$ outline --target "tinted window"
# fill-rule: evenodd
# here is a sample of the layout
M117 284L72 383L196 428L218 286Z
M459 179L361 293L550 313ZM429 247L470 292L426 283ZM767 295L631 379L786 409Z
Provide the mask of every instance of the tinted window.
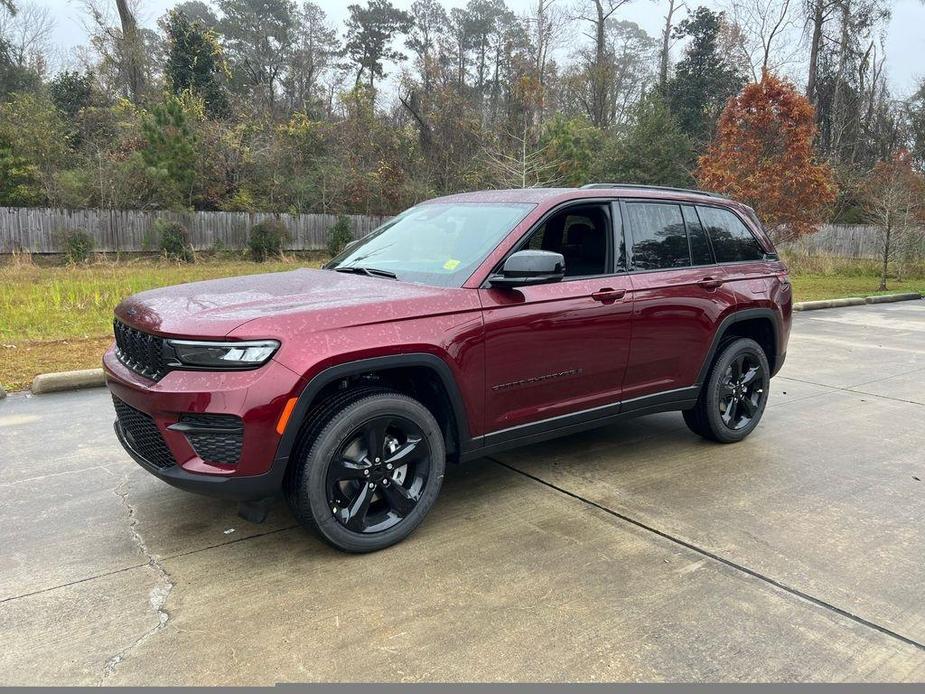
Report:
M610 233L609 217L604 207L598 206L572 208L552 216L530 236L525 247L534 250L544 250L560 253L564 256L566 264L566 277L575 277L607 274L609 271L607 262Z
M689 238L691 255L693 265L705 265L714 263L708 240L695 209L689 206L684 206L682 210Z
M740 219L731 211L719 208L705 207L697 207L699 216L710 237L717 262L728 262L756 260L763 258L763 252L752 234Z
M627 203L628 220L633 240L633 267L638 270L647 270L691 266L691 261L687 236L680 206L671 204L653 203Z
M614 203L611 208L613 215L614 226L618 245L616 262L616 268L618 272L622 272L626 270L627 264L627 259L626 232L624 228L621 209L618 203Z

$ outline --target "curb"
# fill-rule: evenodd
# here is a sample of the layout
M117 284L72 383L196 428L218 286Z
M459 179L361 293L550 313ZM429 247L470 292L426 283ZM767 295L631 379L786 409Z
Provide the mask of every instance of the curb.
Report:
M922 299L922 295L918 293L902 293L898 294L882 295L866 297L854 297L837 299L801 302L793 304L793 310L798 311L804 311L871 304L891 303L895 302Z
M922 299L922 295L919 293L899 293L901 294L882 295L867 297L866 302L871 304L888 303L900 301L915 300Z
M42 374L35 377L32 383L31 390L33 394L43 394L78 389L105 386L105 378L103 368Z

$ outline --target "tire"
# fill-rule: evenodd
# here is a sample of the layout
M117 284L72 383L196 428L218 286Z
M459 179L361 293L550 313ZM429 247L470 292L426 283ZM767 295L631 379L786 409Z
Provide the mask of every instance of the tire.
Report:
M766 354L758 343L748 338L738 338L721 347L715 360L695 406L683 412L684 421L692 432L708 440L723 443L734 443L742 440L752 432L760 421L766 406L769 392L770 370Z
M336 395L316 409L313 417L308 418L285 481L287 501L297 520L327 543L345 552L362 553L380 550L400 542L419 526L438 496L445 471L445 445L441 429L430 411L418 401L397 392L380 389L364 389Z

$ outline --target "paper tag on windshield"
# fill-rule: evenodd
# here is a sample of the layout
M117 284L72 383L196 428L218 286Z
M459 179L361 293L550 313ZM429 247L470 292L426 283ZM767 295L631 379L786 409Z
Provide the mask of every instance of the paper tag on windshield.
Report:
M453 259L449 259L444 263L443 268L451 271L456 269L460 264L460 260Z

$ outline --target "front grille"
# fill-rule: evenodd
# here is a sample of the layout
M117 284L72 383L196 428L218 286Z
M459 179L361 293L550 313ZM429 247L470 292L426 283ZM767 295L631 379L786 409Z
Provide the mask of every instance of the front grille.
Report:
M128 445L139 455L152 465L160 469L164 469L174 466L176 462L170 450L167 446L154 420L149 416L131 407L114 396L113 402L121 431Z
M167 361L164 354L164 339L135 329L118 320L114 320L114 330L116 345L116 357L126 366L142 376L154 380L158 380L164 376L167 370Z
M183 414L179 422L184 425L187 438L198 456L206 462L228 465L235 465L239 463L243 441L243 425L241 419L234 415L210 414Z

